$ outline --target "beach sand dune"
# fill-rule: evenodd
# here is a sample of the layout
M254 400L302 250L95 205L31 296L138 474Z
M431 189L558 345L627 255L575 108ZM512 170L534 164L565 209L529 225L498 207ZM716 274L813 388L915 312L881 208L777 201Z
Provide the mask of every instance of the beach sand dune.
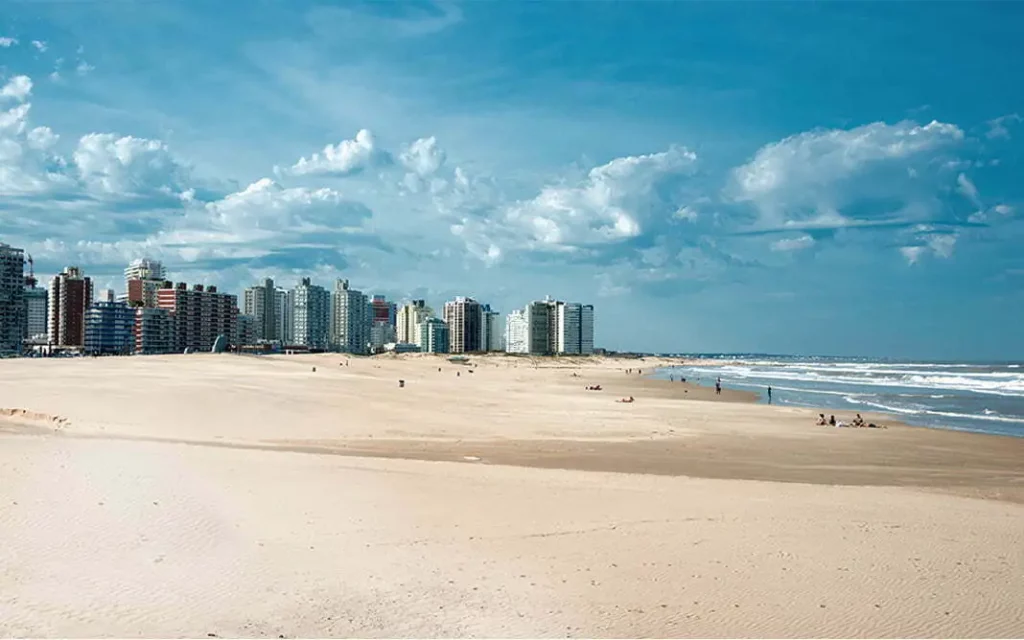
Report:
M60 637L277 636L640 636L1019 637L1024 630L1024 507L1018 501L1024 481L1020 443L1012 439L914 429L830 430L814 427L809 412L710 398L621 373L621 363L603 360L563 368L503 358L474 359L476 371L433 358L351 359L335 356L268 358L215 356L0 362L0 407L23 411L0 411L0 635ZM618 395L635 395L632 406L613 402ZM589 393L582 387L599 382L606 391Z

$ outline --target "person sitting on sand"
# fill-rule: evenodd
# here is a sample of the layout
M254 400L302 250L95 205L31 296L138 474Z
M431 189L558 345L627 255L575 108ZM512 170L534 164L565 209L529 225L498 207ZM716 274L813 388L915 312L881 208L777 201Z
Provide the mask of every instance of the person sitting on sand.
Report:
M864 427L864 421L859 412L852 421L852 426L857 427Z
M818 415L819 416L818 420L816 424L819 426L826 426L828 423L823 413Z
M829 421L829 425L832 426L836 426L837 424L836 419L834 415L830 415Z

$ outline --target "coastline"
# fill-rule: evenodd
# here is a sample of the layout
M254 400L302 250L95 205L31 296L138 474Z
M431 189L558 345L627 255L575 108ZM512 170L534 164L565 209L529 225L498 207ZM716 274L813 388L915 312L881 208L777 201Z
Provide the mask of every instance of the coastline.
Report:
M11 524L0 535L0 636L358 637L716 637L1016 637L1024 610L1024 530L1024 439L897 426L882 430L815 427L812 410L752 403L751 398L623 373L625 368L655 369L664 360L551 359L470 356L468 365L428 356L357 358L320 354L299 356L210 355L4 361L0 406L0 521Z

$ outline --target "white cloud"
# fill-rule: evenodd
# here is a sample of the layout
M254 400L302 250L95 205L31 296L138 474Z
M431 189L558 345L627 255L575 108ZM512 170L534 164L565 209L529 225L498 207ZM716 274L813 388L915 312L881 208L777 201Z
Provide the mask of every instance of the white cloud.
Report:
M925 248L921 246L905 246L900 248L901 253L910 265L916 264L919 260Z
M59 139L59 136L52 131L49 127L42 126L36 127L29 131L26 136L26 140L29 146L33 149L41 151L47 150L53 147Z
M815 244L814 239L808 235L803 235L798 237L782 239L772 243L771 247L773 251L779 251L786 252L797 251L809 248Z
M47 51L48 47L47 43L45 41L37 40L32 40L31 42L32 46L36 48L39 52L43 52Z
M953 234L936 234L928 237L926 241L929 248L933 251L936 256L943 258L948 258L952 256L954 247L958 238Z
M856 199L857 189L848 189L851 179L860 178L876 169L890 170L893 164L903 164L903 182L922 172L910 162L963 141L964 133L958 126L935 121L923 126L906 121L891 125L879 122L847 130L829 130L805 132L762 147L749 163L733 170L730 194L738 201L751 202L765 213L776 216L791 215L796 210L838 209Z
M26 100L31 93L33 84L30 78L24 75L19 75L11 78L0 90L0 97L5 98L13 98L20 101Z
M494 242L557 250L571 250L577 247L609 243L639 236L655 226L670 220L681 207L678 180L691 174L697 159L696 154L682 147L673 147L666 151L652 154L619 158L590 170L584 179L575 184L561 184L544 187L536 197L509 205L497 218L486 222L480 231Z
M80 76L85 76L96 68L87 62L83 60L84 61L80 61L76 67L76 73Z
M179 193L184 190L188 171L171 154L167 146L162 141L105 133L95 133L82 136L73 155L74 163L77 168L79 177L88 188L102 193L124 195L158 192Z
M0 37L0 48L8 48L18 44L18 39L11 37Z
M347 200L337 191L332 189L284 188L269 178L264 178L251 184L244 190L231 194L220 200L205 204L205 210L217 225L244 232L248 230L294 230L298 227L328 226L335 229L344 227L357 226L370 216L370 211L363 205Z
M957 190L974 204L980 208L982 207L978 190L972 181L964 174L960 173L957 178Z
M287 172L293 175L350 175L379 164L386 164L391 157L378 147L374 137L369 130L363 129L358 132L354 139L342 141L336 145L327 144L322 151L299 159Z
M400 155L401 162L406 168L419 176L430 176L437 172L445 162L446 156L444 150L440 148L435 137L431 136L426 138L420 138L409 145Z
M1000 215L1006 216L1014 214L1014 208L1008 205L1004 204L1000 204L993 207L992 211Z
M989 129L986 133L986 137L990 139L1007 139L1011 138L1009 129L1007 125L1011 123L1019 123L1023 119L1018 114L1014 113L993 119L987 122Z

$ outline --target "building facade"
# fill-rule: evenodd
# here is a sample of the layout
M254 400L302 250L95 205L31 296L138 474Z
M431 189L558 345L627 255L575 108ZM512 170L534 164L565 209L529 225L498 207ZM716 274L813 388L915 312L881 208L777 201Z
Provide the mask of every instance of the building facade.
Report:
M311 284L310 278L302 278L297 286L290 292L289 301L293 318L293 337L289 344L305 346L312 349L328 349L330 345L330 295L323 287Z
M331 308L331 340L336 349L343 352L355 354L366 354L370 340L369 332L370 328L369 305L367 298L363 293L350 287L348 280L338 279L332 293Z
M255 337L255 341L247 344L254 344L260 341L266 342L283 340L282 332L283 326L280 308L281 297L273 279L265 278L261 284L245 289L243 293L243 304L241 313L252 318ZM284 297L287 301L287 292Z
M48 293L46 289L32 285L26 285L24 292L25 320L24 340L36 344L46 344L48 329Z
M529 325L525 310L524 309L514 310L507 315L505 330L505 349L507 353L524 354L529 353L529 343L528 339L529 329Z
M460 296L444 304L443 319L448 327L450 353L468 353L482 351L481 339L482 335L482 311L480 303L471 298Z
M175 352L174 320L169 310L164 308L139 307L135 309L135 323L134 328L135 354L151 355L164 354Z
M110 299L96 302L85 313L85 328L84 351L92 355L130 355L135 349L135 310L124 302L117 302Z
M49 319L48 334L49 344L61 347L84 347L85 329L85 315L93 300L93 284L90 278L83 275L77 266L69 266L63 272L51 278L49 296Z
M188 350L201 351L210 351L218 336L224 335L230 342L237 335L237 296L218 292L215 286L205 287L196 283L190 290L185 282L172 285L168 281L164 287L158 290L158 306L169 311L173 318L172 351L178 353Z
M291 344L294 339L294 316L288 290L278 286L275 290L275 309L277 313L277 322L279 338L282 344Z
M6 244L0 244L0 356L11 355L18 355L22 353L25 328L25 300L24 251Z
M252 316L240 312L237 319L237 334L233 344L240 346L249 346L257 344L258 340L256 332L256 319Z
M524 353L536 355L591 355L594 350L593 334L594 318L593 305L555 301L547 298L542 301L535 301L528 304L521 310L514 311L508 315L506 330L506 351L510 353Z
M414 300L400 307L397 313L396 326L396 342L402 344L414 344L419 345L420 336L419 325L424 319L428 317L429 313L424 300Z
M424 320L419 324L420 332L420 351L427 353L450 353L450 332L449 328L445 322L438 318L429 318Z
M126 298L129 305L135 307L146 307L153 308L157 306L157 291L162 287L166 277L165 269L160 262L146 258L140 258L131 262L124 272L126 287Z
M491 309L490 305L486 304L481 304L481 351L485 351L490 352L503 350L503 332L501 326L501 319L499 313Z

